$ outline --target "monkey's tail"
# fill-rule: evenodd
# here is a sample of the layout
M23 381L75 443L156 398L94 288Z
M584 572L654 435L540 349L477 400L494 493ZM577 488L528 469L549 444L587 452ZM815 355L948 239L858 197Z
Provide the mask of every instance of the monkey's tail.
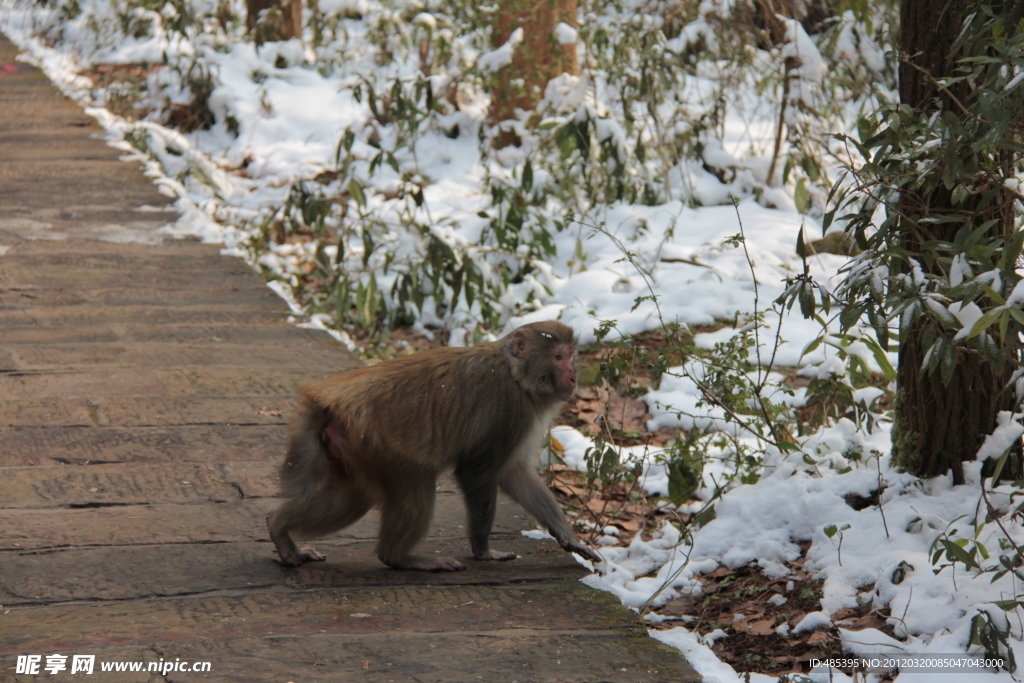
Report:
M296 418L290 423L286 457L279 471L283 496L290 498L309 498L314 496L323 485L327 484L332 477L332 464L325 452L321 434L330 419L329 412L309 396L303 393Z

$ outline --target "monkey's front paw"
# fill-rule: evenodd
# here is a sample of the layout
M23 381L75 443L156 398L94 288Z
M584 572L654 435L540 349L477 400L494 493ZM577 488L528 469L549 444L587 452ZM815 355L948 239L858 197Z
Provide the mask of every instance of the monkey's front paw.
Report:
M561 545L563 549L569 552L576 552L584 558L596 563L604 562L604 558L593 549L577 541L570 541Z
M480 555L476 555L474 559L484 561L488 560L503 561L513 560L519 557L515 552L504 552L491 549Z

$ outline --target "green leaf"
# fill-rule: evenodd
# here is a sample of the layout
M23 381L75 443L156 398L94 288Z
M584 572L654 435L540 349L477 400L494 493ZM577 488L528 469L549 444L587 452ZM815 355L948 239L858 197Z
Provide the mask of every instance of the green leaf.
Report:
M611 480L619 463L619 458L618 454L614 448L608 446L603 453L600 466L600 474L603 481L607 482Z
M979 318L972 327L966 339L971 339L979 335L994 323L1004 311L1006 309L990 309Z
M956 366L956 359L958 351L958 347L951 339L947 339L947 343L944 346L942 355L939 360L940 377L944 387L948 387L952 379Z
M577 139L571 123L565 125L558 130L555 136L555 140L556 144L559 149L562 160L567 160L577 146Z
M1005 300L999 293L994 290L988 285L984 283L979 283L985 292L993 301L999 305L1005 305Z
M818 337L813 340L805 346L801 353L800 358L801 359L808 354L816 350L821 344L824 340L823 336L819 335Z
M338 239L336 255L334 261L334 265L338 266L344 263L345 255L346 238L344 235Z
M839 207L837 206L824 214L822 226L823 230L823 235L828 229L832 223L835 215Z
M1017 261L1022 249L1022 245L1024 245L1024 229L1016 232L1002 250L998 265L999 270L1004 272L1013 269Z
M998 482L1002 471L1013 449L1012 445L1010 448L1006 449L1001 456L994 469L991 478L993 482Z
M892 381L896 380L896 371L889 361L885 352L875 339L866 336L861 339L868 347L876 361L882 370L887 380Z
M794 194L794 199L797 209L800 213L806 213L810 206L810 199L809 192L806 186L804 178L800 178L797 182Z
M533 172L531 160L527 159L522 175L522 186L524 191L528 193L532 190L533 184Z
M452 292L451 310L453 311L457 308L460 292L462 288L464 269L459 267L454 273L452 281Z
M363 328L368 330L374 327L376 320L377 286L375 277L372 273L365 291L360 312L360 323Z
M716 509L714 505L710 505L696 515L695 520L697 528L701 528L705 526L716 518Z
M969 568L978 570L979 566L972 555L962 547L956 543L944 538L939 541L945 548L948 560L964 563Z
M824 527L823 531L827 537L831 539L835 536L838 531L838 527L834 524Z
M366 208L366 197L362 185L355 178L351 178L349 185L349 192L352 197L356 201L360 208Z
M820 176L820 170L817 164L813 158L808 156L802 160L801 164L811 181L816 182Z
M804 318L811 318L814 314L815 306L813 289L811 289L809 285L806 285L800 289L799 296L799 301L802 314Z
M943 336L934 341L927 349L922 365L922 372L926 374L934 371L938 366L939 360L943 353L945 346L949 341L947 337Z
M683 505L688 501L699 486L700 482L699 476L683 458L675 458L668 464L668 498L674 505Z
M892 573L891 577L891 581L894 585L898 585L904 581L908 568L911 572L915 568L904 560L899 563Z
M953 206L958 206L962 204L967 194L967 188L963 184L959 184L953 189L952 196L952 202Z

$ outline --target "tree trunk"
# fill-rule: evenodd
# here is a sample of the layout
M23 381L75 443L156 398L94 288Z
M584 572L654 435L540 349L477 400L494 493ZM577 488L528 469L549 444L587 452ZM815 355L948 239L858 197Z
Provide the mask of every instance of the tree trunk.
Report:
M562 45L555 40L554 31L559 22L576 27L577 0L502 0L492 30L492 43L495 48L504 45L517 28L523 28L524 37L513 53L512 63L499 71L493 92L490 119L492 125L515 117L516 109L532 110L543 96L544 88L550 79L563 73L577 74L578 70L576 45L572 44ZM513 143L511 135L499 136L498 147Z
M893 432L893 462L917 476L936 476L952 470L955 483L964 483L962 463L974 460L985 436L995 430L998 411L1013 409L1014 392L1002 392L1014 370L1008 361L1000 373L970 350L958 349L955 369L948 386L943 384L938 370L927 374L922 371L927 339L932 331L925 317L919 323L901 331ZM937 109L963 115L959 105L967 105L972 94L962 82L945 89L938 87L936 80L953 76L956 56L948 53L959 34L968 8L965 0L903 0L901 7L899 85L901 103L928 114ZM933 213L953 213L973 209L969 204L953 208L952 192L938 182L925 194L909 190L901 191L899 209L903 216L921 218ZM914 258L928 240L952 241L963 223L913 223L902 219L900 245ZM967 224L979 225L994 218L998 220L990 235L1010 235L1015 227L1011 201L996 201L971 216ZM1008 464L1002 476L1016 478L1020 473L1020 457ZM929 268L927 260L916 258L923 268Z
M283 41L302 36L302 0L246 0L247 15L246 22L247 30L253 37L257 45L267 42Z

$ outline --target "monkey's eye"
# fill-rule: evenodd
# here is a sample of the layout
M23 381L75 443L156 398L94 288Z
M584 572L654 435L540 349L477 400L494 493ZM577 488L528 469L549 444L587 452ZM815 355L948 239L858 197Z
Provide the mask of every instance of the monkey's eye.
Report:
M557 361L562 361L563 357L563 355L561 354L556 354L555 359Z

